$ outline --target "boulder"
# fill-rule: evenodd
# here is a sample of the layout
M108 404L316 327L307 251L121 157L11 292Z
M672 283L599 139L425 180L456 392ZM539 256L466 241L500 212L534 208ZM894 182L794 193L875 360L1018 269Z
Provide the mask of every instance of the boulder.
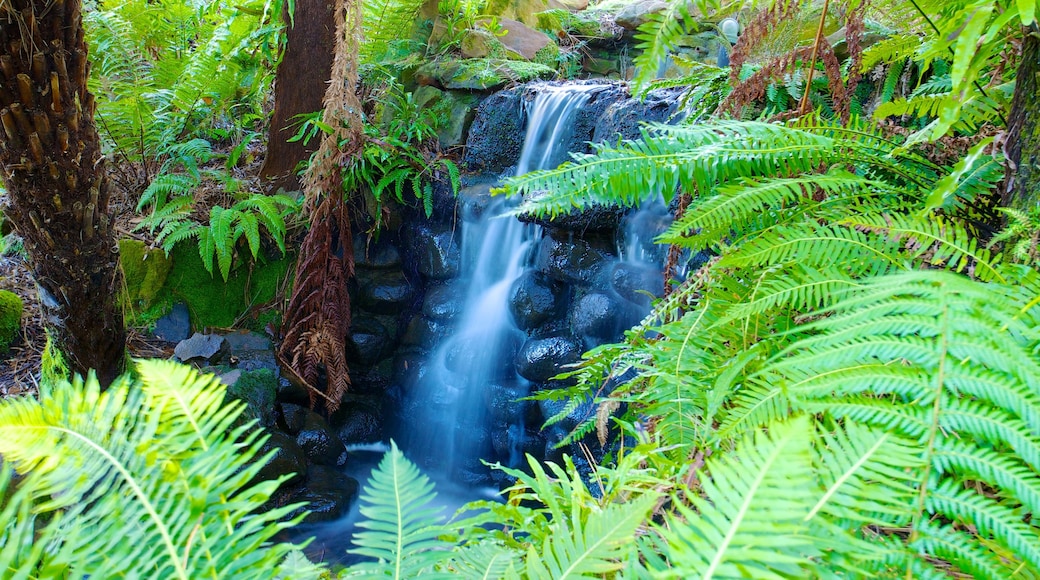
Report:
M594 244L589 239L575 238L571 240L557 232L544 238L540 244L536 261L537 268L551 278L562 282L584 284L590 284L599 277L612 261L613 257L602 243Z
M333 521L345 516L358 495L359 485L356 480L336 470L321 465L313 465L308 468L306 482L292 498L292 502L306 502L306 506L288 516L290 518L304 511L309 512L303 521L308 524Z
M445 61L435 61L422 66L416 72L417 84L433 86L444 89L489 90L500 88L509 83L523 83L539 79L547 79L556 76L556 70L540 63L488 58Z
M528 213L519 215L518 219L523 222L536 224L546 227L551 227L581 234L592 232L612 232L617 229L623 217L628 210L619 206L609 206L598 204L553 217L541 217Z
M649 307L653 296L659 296L663 294L664 284L662 274L653 267L635 263L624 262L614 265L611 274L611 286L620 297L634 304L644 307Z
M245 403L246 407L243 417L250 420L255 419L263 427L273 427L275 423L275 407L278 377L276 373L270 369L258 369L250 371L236 369L221 376L221 381L228 385L226 396L230 399L237 399ZM228 376L237 373L237 377Z
M131 239L123 239L119 241L120 254L120 266L123 272L123 279L125 291L125 298L136 308L141 309L149 307L164 285L172 266L172 261L161 248L149 248L144 242Z
M589 0L548 0L548 7L551 9L557 9L566 10L572 12L580 12L586 10L589 5Z
M482 28L468 29L460 41L460 50L464 58L483 58L487 57L500 58L504 58L508 56L505 47L499 39L491 32Z
M677 111L678 104L685 89L684 87L651 90L644 98L628 98L619 100L613 103L597 118L591 140L595 142L612 142L621 139L635 139L640 137L643 123L667 123Z
M520 350L516 357L516 369L519 374L532 382L543 383L565 370L563 366L579 361L585 349L581 339L563 336L555 336L541 339L535 338L528 339Z
M363 365L373 365L383 358L392 348L390 332L375 318L361 315L353 320L347 346L348 362L357 362Z
M519 89L510 89L497 92L482 101L470 129L462 164L471 171L479 171L496 175L504 173L507 168L516 164L520 154L524 137L523 124L523 91Z
M307 466L307 460L303 451L292 437L277 429L267 429L269 436L260 449L256 457L261 457L274 450L273 456L258 473L256 477L259 481L273 481L285 475L294 474L289 483L301 482L306 474Z
M441 284L427 288L422 308L422 314L432 320L444 322L450 322L456 319L462 312L467 289L456 284Z
M401 340L403 345L420 347L426 349L432 348L445 338L450 335L452 328L448 323L430 319L420 315L413 317L409 323Z
M668 3L663 0L638 0L628 4L615 15L615 22L623 28L630 31L634 31L642 25L649 21L654 14L664 11L668 8Z
M358 298L359 306L370 312L380 314L391 314L398 313L411 303L415 294L414 290L402 272L394 270L376 271L366 275L363 280L359 275L360 290Z
M222 335L196 333L189 338L177 344L174 351L174 356L178 361L187 363L191 362L209 364L219 364L230 352L230 347L227 341Z
M546 34L523 23L509 18L498 18L496 23L498 30L497 40L509 51L514 53L526 60L540 62L548 65L553 63L546 61L546 57L539 53L551 45L556 46L552 39ZM486 27L491 25L491 19L484 19L478 22Z
M187 339L191 334L191 327L190 314L187 305L181 302L174 304L170 312L158 319L155 323L153 333L157 338L165 342L176 343Z
M531 26L535 26L537 22L537 13L549 9L548 0L489 0L484 11L485 14L497 16L518 21Z
M440 229L421 227L416 238L419 272L428 279L443 280L457 276L460 266L461 255L459 245L456 239L456 232L447 227Z
M309 413L302 428L296 436L296 441L306 456L308 460L316 464L333 466L341 463L345 449L344 445L337 435L333 433L326 421L319 415L315 413Z
M445 149L463 144L468 130L475 116L477 107L482 99L481 95L466 91L443 91L432 86L421 86L416 91L416 101L420 108L430 110L438 121L437 134L440 147Z
M397 248L384 237L377 239L361 234L354 236L353 244L355 265L362 268L377 269L394 269L401 266L401 255ZM432 87L426 87L435 91Z
M514 321L518 327L524 330L530 330L538 327L547 321L558 312L558 296L559 290L554 288L552 283L536 272L527 271L514 282L510 293L509 306Z
M335 431L341 440L347 445L373 443L383 440L382 421L382 414L377 403L367 399L353 399L346 401L334 418L334 424L338 425Z
M576 303L570 314L571 327L576 333L590 338L604 341L619 339L620 331L628 326L629 317L625 316L627 308L612 296L599 292L593 292L581 297Z

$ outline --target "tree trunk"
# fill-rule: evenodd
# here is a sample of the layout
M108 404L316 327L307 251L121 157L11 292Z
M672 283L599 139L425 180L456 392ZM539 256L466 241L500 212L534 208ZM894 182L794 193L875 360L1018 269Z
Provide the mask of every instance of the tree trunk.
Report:
M99 138L93 119L95 103L87 88L89 69L79 0L54 0L46 3L29 0L6 0L0 7L0 119L4 128L0 137L0 164L10 200L6 212L24 239L47 327L57 347L67 358L72 371L83 374L94 368L102 385L107 385L123 370L126 338L121 309L117 308L118 252L111 225L108 188Z
M275 102L268 140L267 153L260 171L260 177L273 191L280 187L288 191L300 190L300 182L295 171L297 165L308 158L318 147L320 134L305 145L303 141L287 142L295 133L296 116L321 110L332 67L335 43L335 27L334 2L323 0L298 0L296 6L293 24L286 30L286 49L276 74L275 89ZM286 24L291 23L288 15L283 13Z
M1026 28L1023 41L1021 61L1017 71L1015 91L1009 115L1005 150L1010 164L1003 201L1005 205L1024 210L1032 209L1040 203L1040 103L1037 99L1040 82L1040 36L1034 27Z

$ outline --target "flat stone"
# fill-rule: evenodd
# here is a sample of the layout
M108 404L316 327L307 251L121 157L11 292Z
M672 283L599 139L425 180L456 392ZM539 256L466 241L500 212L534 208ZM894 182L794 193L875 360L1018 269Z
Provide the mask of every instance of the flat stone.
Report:
M220 335L196 333L191 337L178 343L174 351L175 358L182 362L204 362L210 364L216 364L229 354L230 348L226 339Z
M156 321L153 333L157 338L166 342L176 343L187 339L191 334L191 327L190 314L187 305L179 302L174 304L171 311Z

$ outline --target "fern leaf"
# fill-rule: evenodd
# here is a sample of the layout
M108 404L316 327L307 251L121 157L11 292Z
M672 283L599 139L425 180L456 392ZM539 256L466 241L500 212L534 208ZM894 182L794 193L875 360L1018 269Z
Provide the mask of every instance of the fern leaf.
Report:
M360 512L366 518L357 525L364 530L354 535L356 547L349 551L354 554L374 558L378 562L364 562L351 567L350 573L370 576L388 576L395 579L416 578L447 578L451 576L432 570L449 559L452 543L438 539L445 530L438 524L440 508L433 504L436 495L431 481L406 459L395 443L391 442L391 448L386 454L362 491Z

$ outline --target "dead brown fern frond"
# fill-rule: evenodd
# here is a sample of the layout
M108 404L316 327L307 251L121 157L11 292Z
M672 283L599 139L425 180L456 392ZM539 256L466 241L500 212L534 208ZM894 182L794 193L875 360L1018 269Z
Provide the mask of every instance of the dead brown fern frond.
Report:
M356 0L337 0L336 11L337 43L330 84L324 99L323 124L333 128L323 139L304 176L305 212L310 216L311 226L302 244L296 268L296 283L286 311L283 341L279 349L279 358L309 389L312 409L320 393L325 400L325 408L330 414L338 409L341 398L350 385L349 370L345 361L346 340L350 327L350 301L346 282L354 276L352 230L342 187L342 168L353 161L360 152L362 135L361 106L356 96L358 47L361 22L360 3ZM319 381L323 370L327 379L324 391L319 390Z

